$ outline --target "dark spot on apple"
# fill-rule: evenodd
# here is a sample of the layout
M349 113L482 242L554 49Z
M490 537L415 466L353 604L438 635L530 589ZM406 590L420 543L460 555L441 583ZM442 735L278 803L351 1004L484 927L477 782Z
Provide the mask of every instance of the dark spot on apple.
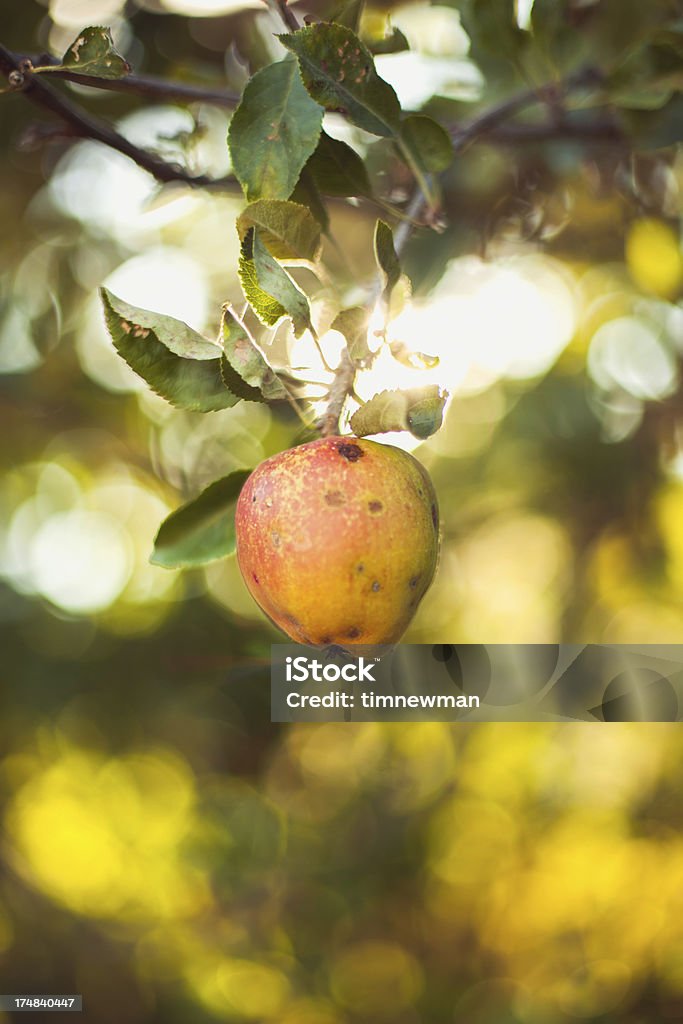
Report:
M361 573L362 572L364 571L364 565L361 563L357 565L357 572Z
M258 584L259 584L259 579L256 573L252 573L252 577L255 583Z
M303 631L303 627L300 621L294 616L288 613L283 614L283 619L289 624L293 631L297 633L299 641L307 645L312 646L312 642Z
M323 636L320 640L321 644L326 646L331 645L332 641L331 637L327 636Z
M346 499L340 491L330 491L325 494L325 503L331 506L340 506L344 504Z
M252 503L255 503L257 499L255 494L253 494L252 499Z
M355 639L359 638L361 634L361 630L356 627L352 627L352 628L348 630L347 634L346 634L349 639Z
M417 585L420 579L419 575L414 575L409 581L409 585L411 589L414 589Z
M372 591L374 592L378 592L381 588L380 583L377 581L373 581L372 586Z
M378 500L372 500L368 502L368 508L371 514L377 515L381 513L384 507L382 502Z
M280 542L280 534L276 531L272 531L271 536L272 541L274 546L279 548Z
M364 455L361 449L358 445L350 443L340 443L337 447L338 452L342 457L351 462L356 462Z
M436 504L432 503L431 508L431 516L433 524L435 531L438 527L438 514Z

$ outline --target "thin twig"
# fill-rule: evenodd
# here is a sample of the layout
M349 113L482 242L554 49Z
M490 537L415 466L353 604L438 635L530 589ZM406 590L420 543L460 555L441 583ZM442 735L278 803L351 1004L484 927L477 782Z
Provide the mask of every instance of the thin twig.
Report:
M490 108L482 114L477 116L467 124L451 128L450 135L456 152L460 152L472 141L480 139L502 123L526 108L540 102L556 102L558 98L581 89L602 87L604 79L600 71L593 67L586 67L564 81L526 90Z
M180 181L194 186L219 188L238 191L239 187L234 178L213 179L205 175L193 175L179 165L167 162L156 155L133 144L106 122L88 113L63 95L46 82L26 70L4 46L0 45L0 68L8 77L14 73L24 76L20 90L27 99L36 105L57 115L71 130L74 135L98 141L127 156L161 182Z
M95 89L139 95L151 100L170 101L185 103L203 102L214 106L232 109L240 102L240 96L221 89L214 89L197 84L163 79L157 76L131 73L116 79L107 79L80 74L70 69L60 67L60 59L48 54L25 58L16 54L12 54L16 61L29 60L36 71L44 67L55 68L49 72L50 78L56 78Z
M497 144L510 146L559 141L574 141L587 143L611 145L625 142L624 130L615 119L604 117L590 121L580 121L565 119L560 122L529 124L499 125L488 133L487 138Z
M319 422L319 430L322 436L332 436L339 433L341 414L347 399L353 390L356 372L356 367L351 359L347 348L344 348L340 362L335 372L335 376L329 390L325 412Z
M266 0L267 5L276 11L281 18L286 27L289 32L296 32L300 27L297 19L288 4L287 0Z

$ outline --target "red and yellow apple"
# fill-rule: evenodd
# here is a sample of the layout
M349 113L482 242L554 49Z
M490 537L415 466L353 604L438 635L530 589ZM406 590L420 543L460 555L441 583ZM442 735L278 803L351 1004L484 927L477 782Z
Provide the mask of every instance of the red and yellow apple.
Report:
M353 437L326 437L285 451L261 463L244 484L236 509L237 556L241 573L252 596L268 617L294 641L313 646L396 643L405 631L434 576L439 548L438 505L429 474L414 457L395 447Z

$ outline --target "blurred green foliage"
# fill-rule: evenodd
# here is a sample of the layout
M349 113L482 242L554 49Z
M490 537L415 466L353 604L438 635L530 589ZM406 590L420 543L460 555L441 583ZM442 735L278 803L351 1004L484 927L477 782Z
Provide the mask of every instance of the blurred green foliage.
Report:
M367 1021L553 1024L578 1019L612 1022L676 1019L683 1011L681 787L683 748L677 726L425 725L272 726L268 706L269 644L278 637L251 602L232 560L181 573L148 564L163 516L219 477L253 466L301 436L293 412L245 403L210 415L177 410L145 390L109 345L96 295L103 283L128 301L174 315L215 337L222 303L239 301L237 195L173 185L162 189L124 157L95 143L54 135L49 118L18 95L1 96L0 251L0 626L2 638L0 951L5 992L83 992L89 1018L99 1022L276 1021L280 1024L360 1024ZM608 74L614 105L595 107L588 93L548 122L532 111L463 150L443 178L443 230L416 232L403 260L414 290L392 323L394 351L357 383L362 398L390 385L440 384L452 393L443 428L417 449L439 492L445 538L439 574L405 640L416 642L679 642L683 636L683 512L681 163L680 29L661 27L681 14L677 3L523 3L471 1L437 6L365 7L360 28L370 47L400 29L412 48L378 57L378 70L416 107L455 125L531 83L538 86L591 62ZM273 59L277 20L261 6L205 0L110 0L7 3L0 3L2 42L18 53L63 52L85 22L110 24L117 47L137 70L240 92L249 74ZM228 111L201 104L187 107L74 87L71 94L140 143L203 174L226 175ZM349 298L373 276L374 205L333 202L324 259ZM338 126L329 125L365 157L375 192L399 204L412 187L390 144ZM312 341L277 332L273 357L327 381ZM316 317L325 318L307 271L299 271ZM331 7L315 0L305 10L322 17Z

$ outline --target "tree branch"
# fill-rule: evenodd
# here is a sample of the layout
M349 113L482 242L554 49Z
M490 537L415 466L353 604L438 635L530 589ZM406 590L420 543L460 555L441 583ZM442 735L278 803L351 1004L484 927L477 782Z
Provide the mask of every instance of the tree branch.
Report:
M594 68L585 68L562 83L555 83L536 89L527 90L481 113L467 124L453 128L450 133L455 155L461 152L471 143L491 133L503 123L524 109L540 102L556 102L570 92L601 85L603 80L601 73ZM347 399L352 393L356 374L356 368L345 349L329 392L326 410L319 423L319 428L323 436L328 436L339 432L341 415ZM401 255L414 231L424 217L429 201L419 185L414 191L405 211L406 219L401 221L394 234L394 245L397 255ZM383 290L380 284L374 287L368 303L372 308ZM553 127L556 131L558 126L553 122Z
M30 102L57 115L71 130L74 135L98 141L127 156L161 182L180 181L194 186L222 188L228 190L238 190L238 185L233 178L213 179L205 175L192 175L182 166L165 161L156 155L133 144L106 122L91 115L38 77L31 74L13 53L0 44L0 68L8 78L13 75L23 76L23 81L16 87Z
M80 74L71 70L59 67L60 60L48 54L26 58L16 54L11 54L18 63L30 59L34 69L48 66L56 69L50 72L50 78L56 78L99 90L112 91L137 95L153 100L187 103L202 102L215 106L232 109L239 103L240 96L220 89L213 89L197 84L168 80L156 76L132 73L117 79L107 79Z
M605 117L591 121L579 121L564 119L559 122L528 124L501 125L491 130L487 135L490 140L501 145L519 145L559 141L573 141L610 145L617 143L625 143L626 139L622 128L615 119Z
M504 122L528 107L538 103L552 104L554 108L565 96L582 89L599 88L604 84L604 77L600 71L593 67L585 67L562 82L553 82L541 87L526 90L490 108L463 126L456 126L450 130L450 134L456 153L461 151L472 141L480 139Z
M39 75L33 74L32 60L13 53L0 44L0 69L8 79L12 90L22 92L30 102L57 115L73 135L98 141L127 156L162 183L179 181L195 186L241 192L235 178L213 179L205 175L192 175L185 169L133 144L106 122L91 115L54 88ZM610 119L581 124L563 116L545 124L505 124L520 111L536 103L545 102L555 110L569 92L602 85L602 76L595 69L585 69L564 82L525 91L483 112L467 124L453 127L450 133L456 155L477 139L489 136L504 144L567 138L623 140L620 125ZM104 80L61 69L50 73L54 77L94 88L133 93L151 98L191 102L207 102L218 106L233 107L240 97L219 90L134 74L113 80ZM345 348L329 392L326 410L318 425L323 435L337 434L346 399L353 393L356 368ZM427 223L431 177L415 189L394 234L394 245L398 256L402 254L415 228ZM297 31L300 26L286 0L265 0L266 4L278 13L289 32ZM369 294L368 303L372 308L381 296L382 286L378 282ZM60 63L54 57L44 55L36 59L36 67Z

